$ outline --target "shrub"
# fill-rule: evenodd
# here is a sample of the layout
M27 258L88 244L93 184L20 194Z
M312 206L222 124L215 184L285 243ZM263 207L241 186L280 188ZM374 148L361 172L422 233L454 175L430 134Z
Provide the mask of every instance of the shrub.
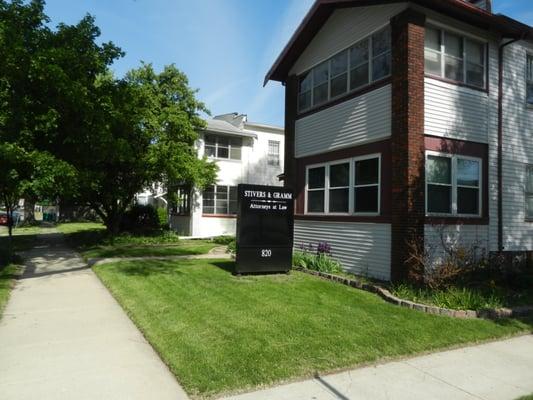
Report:
M326 241L318 243L315 253L312 243L308 246L301 246L301 251L294 252L293 257L293 265L297 267L328 273L338 273L342 271L342 265L331 257L331 247Z
M231 254L235 254L236 252L236 241L235 239L231 239L233 240L228 243L227 244L227 252Z
M230 235L221 235L223 236L218 236L214 238L213 237L213 242L217 244L224 245L228 245L233 242L235 242L235 237Z
M155 208L151 205L134 205L125 213L121 221L120 230L133 233L147 232L160 229L159 217Z
M157 207L157 213L160 227L167 230L169 229L169 224L168 213L167 209L163 207L159 207L158 209Z

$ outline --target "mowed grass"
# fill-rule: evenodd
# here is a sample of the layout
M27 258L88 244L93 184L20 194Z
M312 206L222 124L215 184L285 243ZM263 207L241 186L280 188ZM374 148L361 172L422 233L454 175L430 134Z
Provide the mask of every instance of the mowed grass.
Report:
M233 262L205 260L151 261L123 262L97 266L95 271L165 361L189 394L195 397L210 397L224 393L250 389L292 379L310 377L314 374L328 372L386 358L392 358L531 331L532 321L503 320L498 322L479 320L462 320L430 315L390 305L375 295L297 272L286 275L251 276L235 277L230 274Z
M10 292L14 284L16 279L20 273L22 267L15 265L11 264L4 267L0 267L0 319L4 309L8 301Z
M104 225L97 223L67 223L58 225L57 229L64 234L68 244L80 252L85 258L142 257L154 256L158 257L203 254L207 253L217 245L211 241L203 240L180 240L175 233L167 231L154 232L148 235L135 235L123 234L119 235L112 241L107 234Z

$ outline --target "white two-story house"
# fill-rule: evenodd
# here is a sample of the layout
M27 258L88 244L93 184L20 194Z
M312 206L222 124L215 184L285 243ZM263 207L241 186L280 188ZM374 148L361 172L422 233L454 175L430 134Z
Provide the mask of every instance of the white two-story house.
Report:
M181 187L177 188L179 201L170 207L170 226L181 235L196 237L211 237L221 235L234 235L236 228L237 198L237 184L243 183L281 186L279 176L282 172L284 161L284 129L279 127L249 122L246 115L232 113L217 116L206 121L207 127L199 133L197 148L199 157L206 156L218 165L219 169L216 184L201 191L196 188Z
M493 12L491 1L441 0L384 1L340 0L317 0L266 76L266 80L281 81L286 88L285 147L284 183L295 190L295 245L328 241L334 254L348 270L387 280L402 280L410 268L409 245L413 243L438 250L441 239L484 248L488 252L533 252L533 32L530 26Z

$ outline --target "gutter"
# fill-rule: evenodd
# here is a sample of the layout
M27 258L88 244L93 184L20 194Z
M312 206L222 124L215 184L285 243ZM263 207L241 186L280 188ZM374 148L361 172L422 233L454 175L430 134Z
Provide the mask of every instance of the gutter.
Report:
M527 34L525 34L519 38L512 39L507 42L500 44L498 56L498 130L497 135L498 139L497 152L498 199L497 209L498 213L498 252L504 252L503 239L503 86L504 50L507 46L524 39Z

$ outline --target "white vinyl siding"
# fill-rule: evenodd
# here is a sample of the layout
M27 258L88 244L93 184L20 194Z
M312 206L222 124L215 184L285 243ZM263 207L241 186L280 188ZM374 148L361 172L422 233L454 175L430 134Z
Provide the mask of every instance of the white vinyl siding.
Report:
M407 3L398 3L395 4L345 8L335 10L293 66L290 72L290 76L294 74L299 75L317 65L369 35L389 24L391 18L399 13L406 8Z
M391 229L389 224L380 224L345 222L328 222L318 221L296 220L294 226L294 246L297 251L301 245L307 246L312 243L315 247L320 242L326 242L330 244L333 257L341 262L345 270L353 273L365 275L384 280L390 280L391 248Z
M367 143L390 137L391 131L391 86L387 85L373 91L297 120L295 128L295 154L297 158Z

